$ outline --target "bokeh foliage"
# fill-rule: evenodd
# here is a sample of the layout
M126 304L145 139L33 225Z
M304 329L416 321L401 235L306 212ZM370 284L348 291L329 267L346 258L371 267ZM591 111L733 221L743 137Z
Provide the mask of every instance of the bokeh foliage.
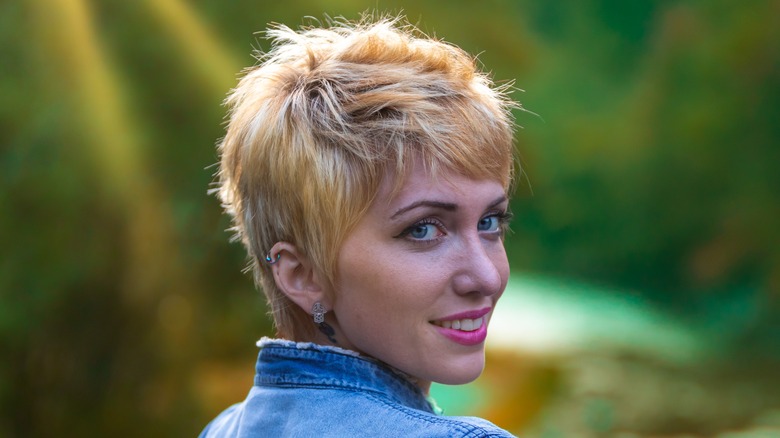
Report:
M0 436L183 436L196 434L209 418L248 389L255 352L251 340L272 332L259 294L253 290L240 245L229 243L228 222L207 190L213 180L216 140L222 135L224 110L219 104L241 68L252 64L251 47L268 48L257 32L273 21L297 26L304 16L355 18L367 8L404 13L423 29L477 54L498 81L516 80L516 96L530 112L517 112L518 144L525 172L513 202L516 218L507 244L513 270L579 279L633 291L658 306L722 336L724 361L777 364L780 354L780 230L780 147L780 1L616 1L329 1L293 0L282 2L223 1L13 0L0 3L0 242L5 253L0 262Z

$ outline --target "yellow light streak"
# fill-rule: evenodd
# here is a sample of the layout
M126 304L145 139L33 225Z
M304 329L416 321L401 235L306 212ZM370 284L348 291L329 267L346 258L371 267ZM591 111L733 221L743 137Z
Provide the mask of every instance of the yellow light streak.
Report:
M179 283L185 277L175 268L180 257L174 243L169 209L164 192L150 173L151 168L143 153L138 124L125 108L120 78L112 68L100 46L89 9L85 0L37 0L32 3L34 16L37 21L36 31L44 43L48 74L57 91L69 97L76 114L62 114L68 121L76 123L82 135L78 144L64 144L59 147L69 147L92 158L103 190L97 193L106 197L104 201L117 206L126 219L127 253L116 253L125 261L124 272L116 273L127 302L140 306L148 306L167 285Z
M198 70L202 74L218 96L224 96L236 83L236 76L242 66L235 57L229 55L227 48L219 43L215 35L190 7L179 0L147 0L148 7L157 17L162 28L168 30L178 43L184 52L186 59L194 63Z
M126 193L142 175L142 160L139 154L137 137L134 130L130 128L131 122L121 105L122 100L117 79L102 55L94 32L89 10L83 0L38 0L33 3L38 21L38 30L46 45L46 56L52 79L61 79L60 90L73 96L78 114L66 114L65 116L80 116L92 155L95 159L104 181L108 183L114 195Z

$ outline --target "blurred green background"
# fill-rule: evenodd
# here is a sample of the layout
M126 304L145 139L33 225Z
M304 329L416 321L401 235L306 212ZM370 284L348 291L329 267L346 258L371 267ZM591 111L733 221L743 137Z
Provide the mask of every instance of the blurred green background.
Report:
M506 243L514 273L489 339L487 370L475 384L433 390L447 412L479 414L516 433L531 436L780 436L780 15L780 2L767 0L414 1L290 0L283 2L196 0L7 0L0 3L0 315L0 437L77 436L195 436L218 411L243 398L251 385L257 338L271 332L261 295L253 289L242 247L229 241L228 220L207 190L214 179L215 143L224 130L221 102L242 68L253 64L251 49L269 47L257 32L273 21L298 26L305 16L357 18L362 10L402 11L414 24L477 55L498 82L516 80L515 96L530 112L517 112L517 142L524 169L512 206L516 217Z

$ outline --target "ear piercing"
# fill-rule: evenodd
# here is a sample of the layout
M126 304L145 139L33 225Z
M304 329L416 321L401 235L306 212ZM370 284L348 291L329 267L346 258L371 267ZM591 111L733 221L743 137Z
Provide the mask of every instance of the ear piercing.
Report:
M335 334L335 329L325 322L325 315L326 311L323 305L318 301L313 304L312 309L313 319L319 330L327 337L329 341L335 345L339 344L338 343L334 336Z
M270 255L270 253L268 253L265 257L266 262L271 265L277 263L281 256L281 254L279 253L277 253L275 259L272 259Z
M313 319L315 324L319 324L323 323L325 319L324 316L326 311L323 305L318 301L314 303L312 309Z

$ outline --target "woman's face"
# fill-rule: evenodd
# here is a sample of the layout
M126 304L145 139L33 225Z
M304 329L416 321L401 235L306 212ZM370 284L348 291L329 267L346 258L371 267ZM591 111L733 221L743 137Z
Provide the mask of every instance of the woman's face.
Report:
M509 268L504 246L502 229L506 220L508 202L502 184L492 180L474 180L454 173L444 174L433 180L419 164L412 169L400 191L391 196L394 181L393 174L386 175L368 212L346 238L339 253L336 291L333 304L340 344L378 359L418 379L425 390L432 381L448 384L464 384L478 377L484 366L484 341L490 316L507 283Z

